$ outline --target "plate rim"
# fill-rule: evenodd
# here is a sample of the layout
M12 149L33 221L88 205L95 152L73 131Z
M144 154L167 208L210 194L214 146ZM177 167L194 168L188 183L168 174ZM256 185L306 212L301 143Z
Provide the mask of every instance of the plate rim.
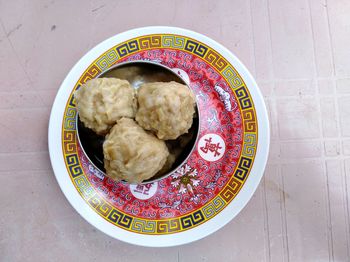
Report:
M263 175L266 165L268 156L270 141L270 133L269 120L265 103L262 95L255 80L243 63L230 51L221 44L202 34L186 29L176 27L160 26L151 26L132 29L127 31L113 36L100 43L86 53L71 69L60 86L55 98L50 115L48 134L48 144L51 164L57 181L63 193L71 205L85 220L96 228L108 235L119 240L132 244L150 247L164 247L175 246L189 243L198 240L207 236L222 228L241 212L253 195L257 188ZM95 212L90 207L79 194L69 177L65 167L60 139L62 132L61 128L65 105L71 90L66 88L72 82L76 82L79 77L94 60L104 52L117 44L132 38L150 34L176 34L190 37L202 42L215 49L229 61L239 73L246 84L253 100L256 113L259 130L259 136L254 163L251 169L250 174L240 192L224 209L213 218L194 228L186 231L168 235L147 235L139 234L124 230L113 225L106 221Z

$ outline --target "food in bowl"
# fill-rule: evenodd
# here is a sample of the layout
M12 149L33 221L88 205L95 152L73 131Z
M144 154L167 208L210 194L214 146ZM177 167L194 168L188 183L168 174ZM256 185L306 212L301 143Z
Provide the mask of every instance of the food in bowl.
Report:
M194 137L194 128L190 127L192 128L186 133L180 136L175 140L169 140L165 141L168 149L169 151L169 155L166 162L163 167L158 173L159 175L169 172L172 168L177 159L179 159L186 149Z
M176 139L181 135L188 132L193 122L193 116L195 112L195 100L194 96L187 86L173 81L166 83L162 82L148 83L141 85L137 92L138 109L135 118L139 125L145 129L154 132L158 138L166 140L172 139Z
M142 83L136 86L135 82L139 77L143 81L146 76L135 77L135 70L123 72L120 68L119 73L130 78L131 82L113 77L104 77L91 80L80 87L74 94L77 106L79 118L79 137L83 139L84 148L90 152L94 150L93 157L98 160L98 166L101 163L106 175L116 181L125 181L131 183L140 183L161 177L172 170L175 165L179 165L184 159L185 151L189 152L190 142L194 143L193 139L197 123L193 126L193 118L195 114L195 97L187 86L173 81L169 82L160 82ZM141 110L137 110L138 104ZM96 133L95 137L90 135ZM98 144L102 145L100 150Z
M117 121L123 117L133 118L135 116L136 108L135 90L131 86L128 81L115 78L98 78L88 81L77 90L74 94L76 104L80 119L86 127L91 129L98 134L106 134L109 130Z
M139 183L154 176L165 164L169 155L169 152L165 142L159 139L139 126L133 119L126 118L122 118L113 127L107 135L103 144L104 162L107 176L115 180L124 180L130 183Z

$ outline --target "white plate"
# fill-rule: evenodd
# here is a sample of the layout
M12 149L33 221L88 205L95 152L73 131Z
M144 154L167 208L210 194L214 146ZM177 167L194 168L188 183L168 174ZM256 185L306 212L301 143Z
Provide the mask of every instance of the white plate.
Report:
M184 29L169 27L147 27L132 30L119 34L106 40L91 50L73 67L60 87L52 109L49 126L49 148L51 161L57 181L68 200L81 216L101 231L117 239L137 245L158 247L185 244L207 236L225 225L239 213L252 196L262 177L267 159L269 146L269 125L266 108L261 94L255 81L243 64L227 49L213 40L200 34ZM84 82L95 77L115 64L127 61L150 61L170 68L186 80L196 96L201 117L200 122L200 131L196 147L185 164L170 176L162 180L145 186L130 186L112 181L97 171L81 149L76 134L76 109L71 93Z

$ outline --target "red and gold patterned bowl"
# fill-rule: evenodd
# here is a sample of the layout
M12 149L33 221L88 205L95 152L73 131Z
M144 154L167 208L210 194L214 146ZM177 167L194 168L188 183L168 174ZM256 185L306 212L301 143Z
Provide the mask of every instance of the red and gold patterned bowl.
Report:
M208 235L222 227L238 214L252 196L262 177L267 159L269 146L269 123L263 98L252 76L239 60L225 48L211 39L195 32L177 28L165 27L148 27L128 31L106 40L87 53L72 69L62 84L57 95L52 109L49 127L49 148L52 165L59 185L72 206L91 224L112 237L134 244L146 246L174 246L197 240ZM170 69L180 75L195 94L199 113L198 136L194 148L183 163L169 175L155 182L136 185L117 182L105 177L95 166L82 148L77 135L77 112L73 95L74 90L87 81L100 75L120 63L142 61L155 63Z

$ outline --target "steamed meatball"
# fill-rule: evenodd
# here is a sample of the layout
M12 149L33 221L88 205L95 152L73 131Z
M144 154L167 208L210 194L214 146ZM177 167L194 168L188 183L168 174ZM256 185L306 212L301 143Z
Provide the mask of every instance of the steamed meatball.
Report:
M104 164L107 176L115 180L124 180L130 183L139 183L150 178L156 174L165 164L169 154L168 150L164 141L160 140L152 134L147 132L140 127L134 120L126 118L121 118L107 136L103 146L104 160Z
M139 89L137 94L139 107L136 116L136 120L140 126L147 130L150 130L157 135L158 138L166 140L171 139L175 139L188 131L192 124L195 110L195 100L194 96L187 86L173 81L167 83L159 82L143 84Z
M185 149L191 141L193 139L194 133L193 129L191 128L188 132L188 133L182 135L175 140L170 140L166 141L166 144L169 151L169 155L165 164L161 170L157 173L160 175L167 173L171 170L172 170L174 164L179 157L183 154Z
M106 134L113 125L122 117L128 117L132 118L135 116L136 106L135 91L130 85L128 81L114 78L98 78L89 81L80 87L74 94L75 99L80 118L84 125L99 134Z
M157 174L157 176L163 175L169 172L172 168L174 163L175 163L176 159L176 155L171 153L169 150L169 154L164 165L163 166Z

